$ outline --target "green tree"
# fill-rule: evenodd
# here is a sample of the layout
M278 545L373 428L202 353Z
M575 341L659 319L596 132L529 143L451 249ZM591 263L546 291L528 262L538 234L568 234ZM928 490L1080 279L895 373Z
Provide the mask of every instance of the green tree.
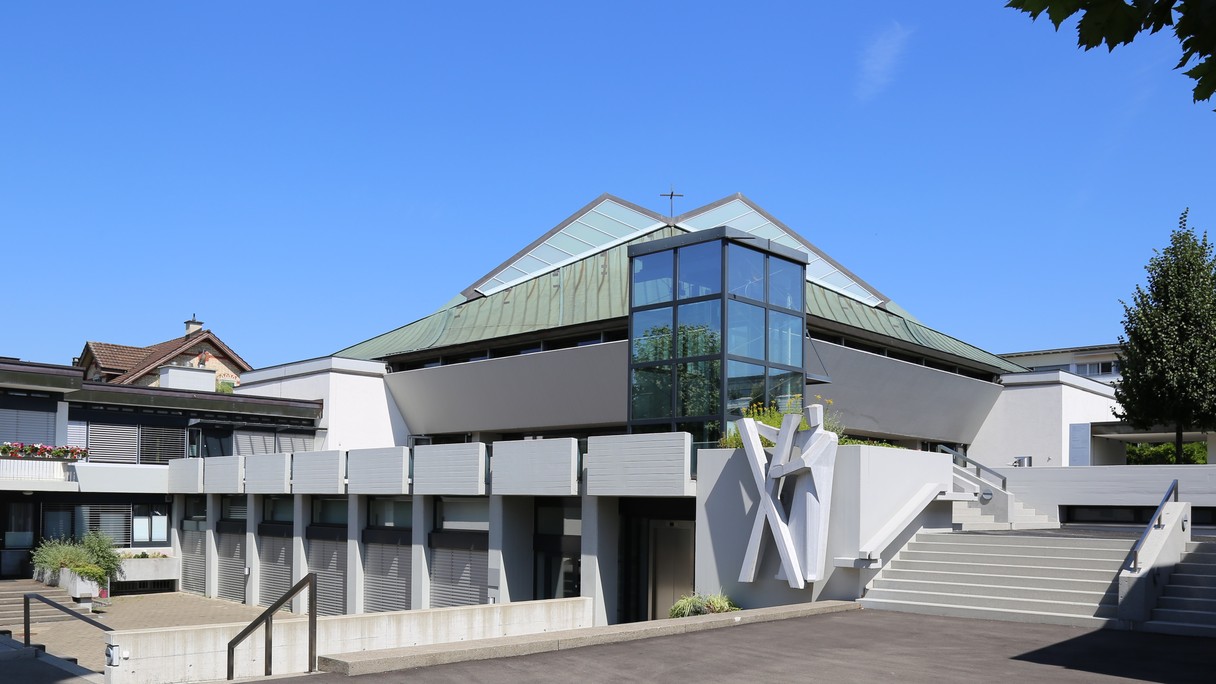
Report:
M1126 456L1128 465L1171 464L1177 463L1174 444L1137 444L1129 443L1126 447ZM1206 442L1192 442L1184 444L1184 463L1193 464L1207 464Z
M1105 44L1111 52L1116 46L1129 44L1142 32L1156 33L1169 25L1181 44L1182 56L1175 69L1197 62L1185 74L1196 81L1192 96L1195 102L1209 100L1216 89L1216 61L1212 57L1216 47L1216 0L1059 0L1010 0L1006 6L1029 14L1033 20L1045 12L1058 31L1063 22L1079 12L1081 16L1077 25L1078 45L1086 50Z
M1175 433L1175 463L1185 463L1182 437L1185 430L1206 430L1216 428L1216 261L1206 234L1199 238L1187 226L1187 215L1184 211L1167 247L1155 253L1146 267L1148 278L1145 289L1137 286L1130 305L1124 302L1124 335L1119 336L1122 380L1115 386L1115 396L1120 405L1114 412L1115 416L1137 428L1147 430L1156 425L1173 425Z

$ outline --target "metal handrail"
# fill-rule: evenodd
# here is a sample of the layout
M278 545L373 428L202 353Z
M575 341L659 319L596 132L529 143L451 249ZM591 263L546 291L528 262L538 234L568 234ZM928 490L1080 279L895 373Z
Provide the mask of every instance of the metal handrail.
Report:
M1147 539L1152 530L1164 528L1163 518L1165 506L1172 497L1174 502L1179 502L1179 484L1176 478L1171 483L1141 536L1132 547L1127 560L1130 572L1139 572L1140 568L1139 559L1139 553L1142 546Z
M1000 488L1007 491L1007 478L999 472L968 457L962 452L948 447L944 445L938 445L938 451L952 455L954 462L964 468L969 465L975 467L977 478L983 480L982 472L986 472L1000 479Z
M30 646L31 619L30 612L30 600L34 599L44 603L70 616L107 632L114 631L113 628L86 617L73 610L37 593L27 593L23 595L24 617L24 646Z
M308 602L309 639L308 660L308 673L315 671L316 659L316 573L309 573L255 619L227 644L227 680L234 680L235 652L236 647L257 629L260 624L265 623L264 666L264 674L269 677L272 673L273 614L305 588L309 589Z

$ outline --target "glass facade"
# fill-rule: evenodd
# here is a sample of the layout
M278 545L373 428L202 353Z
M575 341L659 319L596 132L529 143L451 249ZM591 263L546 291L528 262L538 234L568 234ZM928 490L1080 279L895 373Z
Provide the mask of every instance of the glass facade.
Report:
M629 428L631 433L678 431L691 432L694 442L715 442L748 405L775 403L783 409L800 409L806 378L804 365L805 335L805 264L797 261L797 254L778 254L742 244L726 231L707 233L702 241L690 242L686 235L641 246L638 254L632 254L630 312L631 372Z

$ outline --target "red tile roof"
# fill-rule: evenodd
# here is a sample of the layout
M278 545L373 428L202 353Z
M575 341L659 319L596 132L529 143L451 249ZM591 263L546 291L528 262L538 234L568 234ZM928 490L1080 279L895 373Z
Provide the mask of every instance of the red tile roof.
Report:
M106 343L90 342L86 343L86 350L91 351L99 367L110 374L120 373L117 377L109 378L107 382L118 384L129 384L197 344L203 341L209 342L235 363L244 372L253 368L209 330L201 330L190 334L146 347L136 347Z

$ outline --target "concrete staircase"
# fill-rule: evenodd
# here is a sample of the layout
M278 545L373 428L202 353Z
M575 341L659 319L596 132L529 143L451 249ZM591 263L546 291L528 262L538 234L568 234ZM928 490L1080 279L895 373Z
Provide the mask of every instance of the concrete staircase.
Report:
M70 608L74 608L75 604L72 598L60 588L47 586L33 580L0 580L0 625L23 625L23 594L28 593L37 593ZM30 611L32 623L47 622L72 619L69 616L41 602L31 601Z
M864 608L958 617L969 617L1011 621L1101 627L1115 619L1117 607L1117 578L1133 540L1062 536L954 532L917 534L871 581L863 598L858 601Z
M1048 516L1040 513L1015 499L1011 506L1011 520L1007 522L997 522L994 516L984 513L981 505L976 501L955 501L953 511L953 526L956 531L988 531L1042 529L1059 529L1059 523L1052 522Z
M1189 542L1181 560L1174 570L1168 583L1164 588L1150 619L1139 627L1146 631L1172 634L1216 637L1216 541Z

